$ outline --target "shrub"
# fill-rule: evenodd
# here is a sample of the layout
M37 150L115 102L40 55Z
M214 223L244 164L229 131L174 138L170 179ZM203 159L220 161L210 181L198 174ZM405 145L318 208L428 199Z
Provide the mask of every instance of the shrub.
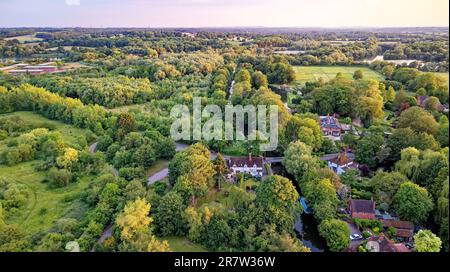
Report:
M73 175L69 170L65 169L58 169L54 167L52 167L49 171L47 177L47 179L53 187L63 187L68 185L73 179Z

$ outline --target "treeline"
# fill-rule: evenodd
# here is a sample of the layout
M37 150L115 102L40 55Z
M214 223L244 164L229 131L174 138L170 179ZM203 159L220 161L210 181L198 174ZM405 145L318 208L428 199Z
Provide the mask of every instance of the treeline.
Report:
M417 41L417 42L402 44L397 44L391 49L386 50L384 54L384 59L389 60L414 59L423 61L428 62L439 62L448 61L448 41Z
M396 65L386 62L373 62L369 67L383 74L386 78L385 84L387 88L392 87L395 91L405 90L409 92L415 93L419 96L427 95L428 96L434 96L438 98L442 104L448 103L449 99L449 88L448 83L444 77L430 72L420 72L417 68L401 67L397 67Z
M296 55L289 61L294 65L348 65L361 60L370 59L374 57L380 53L380 50L377 39L370 38L363 42L352 42L335 45L327 43L323 43L315 49L310 50L305 53Z
M66 76L63 77L51 76L45 77L34 77L29 80L29 83L41 87L65 97L77 98L86 104L98 104L110 108L126 105L135 104L141 104L150 101L154 96L149 79L136 79L123 76L96 78L77 77L77 76L72 77Z

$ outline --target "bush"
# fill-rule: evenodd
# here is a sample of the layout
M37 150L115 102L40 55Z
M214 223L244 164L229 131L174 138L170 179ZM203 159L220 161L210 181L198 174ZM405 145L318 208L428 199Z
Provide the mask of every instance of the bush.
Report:
M7 138L8 136L8 132L2 129L0 129L0 141L1 141Z
M152 189L153 188L157 194L162 196L163 195L164 195L167 189L167 183L163 182L157 182L153 185Z
M53 187L64 187L68 185L73 179L73 175L69 170L65 169L58 169L54 167L52 167L49 171L47 177L47 179Z
M367 231L363 231L362 234L362 236L366 239L372 236L372 233L366 230Z
M381 222L377 220L365 219L360 219L356 218L352 220L358 228L361 229L370 229L375 230L373 229L378 228L378 232L381 228L382 230L382 224Z

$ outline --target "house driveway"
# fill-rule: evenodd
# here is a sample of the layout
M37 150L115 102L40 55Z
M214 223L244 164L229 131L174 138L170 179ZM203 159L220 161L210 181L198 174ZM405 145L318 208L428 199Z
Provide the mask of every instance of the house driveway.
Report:
M353 234L358 234L362 236L362 233L358 228L353 222L346 222L350 230L350 233ZM349 247L352 248L356 249L364 240L358 240L354 241L351 241Z

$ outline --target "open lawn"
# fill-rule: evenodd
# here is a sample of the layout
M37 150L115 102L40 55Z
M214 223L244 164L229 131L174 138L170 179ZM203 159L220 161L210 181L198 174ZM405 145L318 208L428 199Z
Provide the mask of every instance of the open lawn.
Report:
M193 243L190 241L185 237L179 237L172 236L168 237L164 237L159 240L167 240L173 252L208 252L203 246Z
M327 81L335 77L337 73L341 73L348 78L352 78L354 72L358 70L362 70L365 79L371 79L382 80L384 76L366 67L352 66L293 66L296 73L296 82L300 84L304 84L305 82L314 81L318 80L321 77Z

